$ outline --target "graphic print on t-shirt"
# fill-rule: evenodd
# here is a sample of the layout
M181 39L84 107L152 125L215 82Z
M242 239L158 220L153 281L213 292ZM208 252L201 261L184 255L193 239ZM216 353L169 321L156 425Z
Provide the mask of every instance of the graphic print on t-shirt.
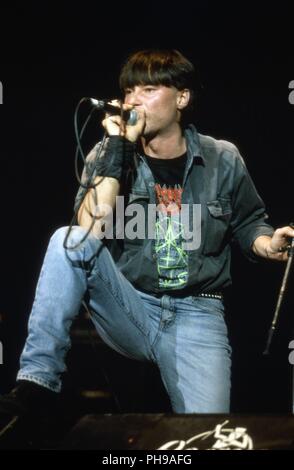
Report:
M183 234L184 228L180 218L181 210L181 200L183 191L180 185L176 185L172 188L168 188L164 185L156 184L155 189L157 197L157 205L158 209L156 223L156 232L155 249L157 256L157 266L159 277L159 288L169 288L173 289L181 287L187 283L188 274L187 267L187 252L182 248L183 242Z

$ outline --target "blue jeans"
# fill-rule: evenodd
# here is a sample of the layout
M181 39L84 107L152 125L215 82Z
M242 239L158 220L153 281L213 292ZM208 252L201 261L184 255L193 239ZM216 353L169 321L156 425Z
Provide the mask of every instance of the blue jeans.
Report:
M228 341L227 330L224 319L224 307L222 301L216 299L196 297L174 298L166 294L159 298L136 290L117 268L109 252L100 240L90 235L77 249L65 250L63 244L68 227L63 227L55 232L50 241L43 264L29 321L29 330L27 340L20 361L20 368L17 378L32 381L57 392L61 389L61 375L65 370L65 356L70 347L70 329L72 321L79 311L82 299L87 291L92 315L92 320L99 334L105 342L121 354L134 359L152 361L159 367L161 377L170 398L173 410L178 413L225 413L229 411L230 389L231 349ZM80 227L74 227L67 242L69 246L76 245L86 232Z

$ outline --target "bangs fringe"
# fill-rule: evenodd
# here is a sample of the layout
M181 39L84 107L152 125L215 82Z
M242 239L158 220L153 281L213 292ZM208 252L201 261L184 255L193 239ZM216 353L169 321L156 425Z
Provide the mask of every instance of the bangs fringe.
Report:
M194 69L191 63L184 58L179 52L175 51L141 51L133 55L126 63L122 69L119 83L122 91L127 88L131 88L137 85L163 85L169 87L174 86L179 89L187 88L191 88L194 73Z

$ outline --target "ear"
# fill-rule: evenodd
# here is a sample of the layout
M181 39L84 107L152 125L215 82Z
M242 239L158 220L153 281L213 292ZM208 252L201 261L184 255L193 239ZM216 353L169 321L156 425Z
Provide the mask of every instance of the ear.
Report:
M178 90L177 105L178 109L181 110L185 108L188 104L190 99L190 90L188 89Z

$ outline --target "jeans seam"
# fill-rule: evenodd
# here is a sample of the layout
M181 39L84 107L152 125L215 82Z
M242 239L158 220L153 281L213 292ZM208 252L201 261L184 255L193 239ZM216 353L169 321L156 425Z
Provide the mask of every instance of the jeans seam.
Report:
M174 313L173 317L169 320L164 320L160 319L160 321L159 328L153 341L151 345L151 347L155 346L158 342L161 337L163 332L173 325L176 319L176 314L177 313L173 312ZM162 308L162 314L163 312L164 308L163 310Z
M134 325L144 334L144 336L148 337L148 333L144 328L142 324L138 322L129 309L128 309L123 301L123 299L116 295L115 291L112 289L112 285L108 280L108 279L104 277L101 273L101 272L96 269L93 272L99 277L104 284L108 286L111 293L114 299L121 307L125 312Z
M61 385L53 386L48 381L30 374L24 373L21 372L21 371L18 373L17 380L27 380L37 384L38 385L42 386L52 391L56 392L60 392L61 388Z
M166 382L164 385L166 389L168 396L173 410L175 408L175 404L173 398L172 399L173 393L169 390L169 386ZM161 363L159 359L156 355L154 351L153 350L153 346L152 344L151 350L153 355L155 359L155 363L156 363L161 375L161 377L163 376L162 371Z

